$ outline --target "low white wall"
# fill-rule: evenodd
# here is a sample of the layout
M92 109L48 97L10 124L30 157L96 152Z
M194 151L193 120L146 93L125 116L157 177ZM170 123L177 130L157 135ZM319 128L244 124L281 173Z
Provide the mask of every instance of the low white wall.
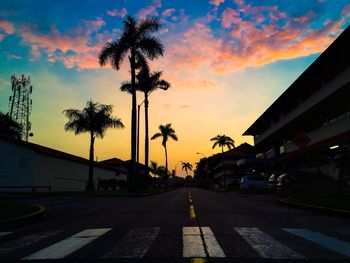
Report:
M5 186L9 187L16 186L32 186L32 164L35 157L32 150L25 147L21 145L14 144L4 139L0 138L0 186ZM0 191L31 191L31 189L18 189L14 190L2 188L0 188Z
M23 145L0 138L0 186L11 187L17 187L30 186L27 188L0 188L0 191L25 191L30 192L32 186L51 186L51 191L84 191L88 180L88 163L82 163L72 160L57 157L37 152L29 146ZM116 171L111 170L98 167L94 167L94 177L95 185L97 185L97 179L107 179L126 180L126 174L120 174L118 177ZM38 188L37 191L48 191L48 188Z

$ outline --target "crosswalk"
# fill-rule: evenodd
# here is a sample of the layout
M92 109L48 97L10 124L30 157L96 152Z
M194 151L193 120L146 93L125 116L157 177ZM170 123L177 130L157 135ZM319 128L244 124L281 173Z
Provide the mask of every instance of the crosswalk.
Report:
M316 259L320 256L307 251L313 248L319 251L323 250L336 259L348 259L350 255L350 239L345 240L334 237L337 230L322 233L311 229L299 228L289 228L263 229L252 227L233 227L222 229L216 234L210 227L185 227L179 228L179 232L172 235L182 238L169 238L169 232L165 231L167 238L165 239L161 227L134 227L122 234L118 228L97 228L81 229L73 233L64 234L63 230L49 231L21 236L20 233L0 232L0 258L22 259L22 261L71 258L89 245L89 251L95 251L92 246L99 246L98 253L93 257L105 259L157 257L156 246L168 239L168 242L181 242L181 244L172 244L173 248L180 247L182 251L169 251L170 257L193 258L203 258L208 256L214 258L235 257L232 253L233 247L227 245L233 243L226 240L231 238L235 240L235 247L246 246L253 252L246 257L260 257L264 259L291 260ZM295 244L303 242L308 245L302 246ZM48 239L51 242L42 242ZM100 239L105 239L100 243ZM153 253L149 253L152 248ZM274 234L277 230L278 234Z

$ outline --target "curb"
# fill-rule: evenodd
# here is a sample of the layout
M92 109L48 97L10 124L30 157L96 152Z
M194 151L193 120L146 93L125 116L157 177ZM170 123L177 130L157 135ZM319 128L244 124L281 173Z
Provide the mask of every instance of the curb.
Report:
M8 219L0 221L0 229L9 228L28 223L31 223L35 221L43 218L46 217L47 213L47 208L39 204L31 204L34 206L38 208L39 210L35 212L22 216Z
M296 208L300 208L306 210L311 210L311 211L324 213L330 215L335 215L339 216L346 217L350 218L350 212L345 210L336 209L328 208L325 207L301 203L288 201L288 199L291 197L289 197L279 200L281 204L282 203Z

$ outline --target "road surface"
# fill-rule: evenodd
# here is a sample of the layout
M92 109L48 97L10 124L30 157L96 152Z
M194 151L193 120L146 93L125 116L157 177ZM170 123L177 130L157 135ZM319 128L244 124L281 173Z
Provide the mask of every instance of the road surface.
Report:
M49 214L46 219L29 225L0 232L0 262L97 262L203 262L196 258L206 258L208 262L350 262L350 220L297 209L284 206L272 194L263 194L249 195L237 193L217 193L195 188L184 188L165 193L146 197L128 198L57 197L27 199L26 201L40 203L48 208Z

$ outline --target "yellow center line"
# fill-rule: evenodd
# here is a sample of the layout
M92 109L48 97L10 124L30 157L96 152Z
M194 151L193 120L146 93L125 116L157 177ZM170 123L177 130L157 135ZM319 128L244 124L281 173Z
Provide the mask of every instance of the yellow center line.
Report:
M205 258L191 258L191 263L204 263L209 262L209 259Z

